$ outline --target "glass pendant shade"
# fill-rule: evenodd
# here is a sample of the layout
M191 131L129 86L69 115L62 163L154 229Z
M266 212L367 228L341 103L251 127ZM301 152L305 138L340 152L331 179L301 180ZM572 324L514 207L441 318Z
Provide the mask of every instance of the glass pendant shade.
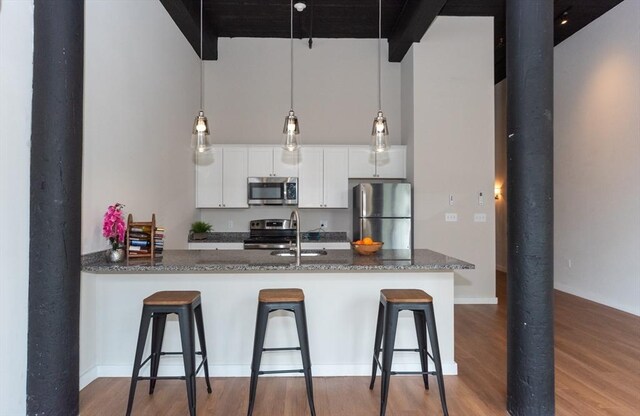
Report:
M298 120L293 110L290 110L289 114L285 118L283 133L285 136L285 140L283 148L288 151L296 151L299 147L299 136L300 132Z
M388 138L388 128L386 119L384 116L382 111L379 111L376 118L374 120L372 130L372 150L375 152L383 152L389 149Z
M194 120L194 124L192 133L194 137L193 141L195 150L200 153L210 150L212 146L210 140L210 132L207 119L202 110L201 110Z

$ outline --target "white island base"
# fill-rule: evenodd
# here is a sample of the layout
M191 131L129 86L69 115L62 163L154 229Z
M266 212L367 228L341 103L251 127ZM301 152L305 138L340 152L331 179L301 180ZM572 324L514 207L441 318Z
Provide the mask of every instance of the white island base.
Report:
M454 270L438 271L331 272L245 273L230 272L202 273L142 273L108 274L82 273L80 365L80 388L99 377L130 377L138 333L143 299L158 290L198 290L202 292L202 304L209 360L210 375L222 377L249 376L259 289L294 287L304 289L313 376L365 376L371 374L372 356L380 288L422 288L433 297L441 356L444 374L457 374L457 366L454 360ZM264 347L299 346L292 313L280 311L270 315ZM300 353L296 351L264 352L261 369L301 369ZM405 311L400 314L395 348L416 348L417 342L412 312ZM167 319L163 351L181 351L176 314ZM420 370L418 353L395 352L393 364L395 370ZM159 375L184 375L181 356L164 356L161 361ZM150 337L144 355L149 351ZM148 375L148 364L142 371Z

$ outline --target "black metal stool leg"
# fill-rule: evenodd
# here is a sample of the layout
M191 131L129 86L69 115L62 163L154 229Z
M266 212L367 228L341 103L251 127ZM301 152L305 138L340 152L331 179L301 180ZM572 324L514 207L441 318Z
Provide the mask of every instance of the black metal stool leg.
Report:
M197 305L194 309L194 313L196 324L202 356L205 379L206 384L209 395L212 391L209 377L208 358L206 343L201 305Z
M152 357L150 363L151 364L150 371L150 375L151 377L149 385L149 394L153 394L157 380L153 379L153 377L157 377L158 373L160 357L162 347L167 314L165 313L153 313L152 336L152 342L151 349Z
M295 317L297 330L301 352L306 386L307 394L311 415L315 416L315 409L313 393L311 365L308 336L306 318L306 313L304 303L304 301L294 307L293 311Z
M372 366L372 374L369 388L371 391L374 387L378 366L376 359L376 356L379 360L383 332L384 316L384 306L382 302L379 302L377 321L376 328L374 344L374 356Z
M382 371L381 405L380 416L384 416L386 412L386 408L388 395L394 348L399 310L393 305L387 304L385 308L384 319L384 323Z
M193 312L191 307L181 307L178 313L183 355L184 367L189 409L190 416L196 416L195 384L195 343L193 319Z
M446 402L445 390L443 374L439 349L433 304L429 303L425 308L426 321L428 329L430 342L432 349L432 353L436 370L436 374L438 385L439 393L444 416L448 416L448 412Z
M130 389L126 414L128 416L131 414L139 372L141 367L142 357L147 336L151 318L151 313L147 308L143 307L135 356L131 380Z
M428 371L427 339L426 332L426 328L425 315L423 311L419 310L414 310L413 313L415 325L419 351L423 381L425 389L429 390Z
M248 416L251 416L254 408L258 379L258 375L260 368L261 359L269 313L270 311L267 305L260 303L258 303L254 342L253 353L251 368L251 374L249 398Z

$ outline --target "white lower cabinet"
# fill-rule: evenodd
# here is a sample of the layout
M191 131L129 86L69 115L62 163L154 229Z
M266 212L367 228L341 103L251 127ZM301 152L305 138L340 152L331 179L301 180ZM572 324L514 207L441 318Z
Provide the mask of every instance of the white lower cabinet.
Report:
M196 208L248 208L246 191L247 187L247 148L239 146L217 146L209 152L196 155Z
M188 243L188 249L191 250L243 250L243 242L223 242L225 243L217 242L212 242L208 243L201 242L197 243Z
M348 184L349 172L348 165L349 161L348 148L344 146L303 146L299 151L299 196L298 207L303 208L348 208Z

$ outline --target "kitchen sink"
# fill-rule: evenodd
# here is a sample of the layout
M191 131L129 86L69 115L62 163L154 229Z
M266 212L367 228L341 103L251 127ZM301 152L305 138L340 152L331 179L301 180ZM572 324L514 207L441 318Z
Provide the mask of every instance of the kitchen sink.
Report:
M327 255L327 251L320 249L304 249L300 251L302 257L313 256L318 256ZM293 250L277 250L271 252L271 255L277 256L290 257L295 257L297 253Z

